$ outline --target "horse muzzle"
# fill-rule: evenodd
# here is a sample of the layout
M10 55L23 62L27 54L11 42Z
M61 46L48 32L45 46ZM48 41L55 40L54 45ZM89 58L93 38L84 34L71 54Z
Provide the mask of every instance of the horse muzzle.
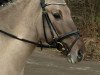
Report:
M84 52L83 54L82 50L80 50L76 53L69 53L67 56L67 58L69 62L74 64L75 63L82 61L84 58Z

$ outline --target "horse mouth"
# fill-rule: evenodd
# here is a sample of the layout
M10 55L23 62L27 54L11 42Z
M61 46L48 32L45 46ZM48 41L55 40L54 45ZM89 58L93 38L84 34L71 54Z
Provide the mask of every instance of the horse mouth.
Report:
M73 64L77 62L75 61L74 60L69 53L67 57L68 62Z
M84 58L84 54L80 55L82 56L78 55L74 56L75 55L68 54L67 57L68 62L72 63L73 64L79 62L81 62Z

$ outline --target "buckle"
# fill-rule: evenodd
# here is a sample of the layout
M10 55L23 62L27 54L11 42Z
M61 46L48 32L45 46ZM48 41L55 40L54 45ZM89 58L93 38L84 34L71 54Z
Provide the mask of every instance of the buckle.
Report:
M61 42L57 42L57 49L60 51L65 50L64 46Z
M57 42L57 50L59 50L63 55L67 56L70 51L68 47L67 48L66 43L62 42Z

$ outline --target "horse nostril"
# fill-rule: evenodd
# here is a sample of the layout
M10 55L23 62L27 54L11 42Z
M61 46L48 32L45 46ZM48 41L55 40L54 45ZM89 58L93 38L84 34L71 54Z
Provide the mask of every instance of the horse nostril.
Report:
M83 58L83 51L80 49L78 52L78 56L77 57L78 61L81 61Z

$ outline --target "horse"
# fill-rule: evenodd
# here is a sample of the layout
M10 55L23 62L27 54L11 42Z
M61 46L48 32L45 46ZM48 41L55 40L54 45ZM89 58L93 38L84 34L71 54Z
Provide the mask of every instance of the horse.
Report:
M25 67L25 62L32 53L36 47L40 47L43 48L47 47L50 48L54 48L58 49L61 53L67 56L69 61L72 63L74 63L78 62L82 60L84 55L84 44L81 38L80 37L79 32L72 19L70 10L66 4L64 0L17 0L13 2L6 5L7 6L2 6L2 8L0 8L0 75L23 75L24 65Z

